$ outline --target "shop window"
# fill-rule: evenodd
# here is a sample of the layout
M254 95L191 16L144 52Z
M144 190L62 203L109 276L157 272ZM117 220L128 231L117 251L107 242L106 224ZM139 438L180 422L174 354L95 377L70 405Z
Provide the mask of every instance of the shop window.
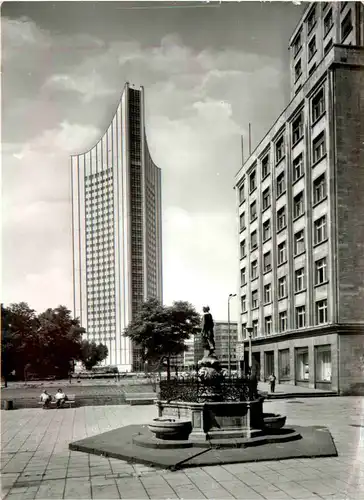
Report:
M315 376L316 382L331 382L332 373L331 350L331 345L326 345L324 346L319 346L315 347Z
M279 374L279 379L282 380L286 380L290 379L290 354L289 349L286 349L278 351Z
M299 381L308 381L309 379L309 362L308 349L306 348L302 349L297 347L296 352L296 380Z

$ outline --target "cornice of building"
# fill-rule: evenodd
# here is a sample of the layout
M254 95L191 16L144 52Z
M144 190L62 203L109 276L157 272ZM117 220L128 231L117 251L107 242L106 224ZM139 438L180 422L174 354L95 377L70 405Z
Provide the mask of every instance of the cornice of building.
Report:
M264 345L279 341L287 341L305 338L318 337L316 336L333 334L340 335L364 335L364 323L357 323L353 324L349 323L341 323L335 324L322 325L287 331L282 333L273 334L268 336L251 338L252 344L257 345ZM241 343L246 345L250 339L246 338Z

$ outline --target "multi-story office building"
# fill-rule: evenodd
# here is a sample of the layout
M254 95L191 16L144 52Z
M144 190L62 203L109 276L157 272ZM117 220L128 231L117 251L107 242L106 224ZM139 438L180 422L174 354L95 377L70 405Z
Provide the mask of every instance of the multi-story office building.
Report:
M71 156L73 248L74 314L80 318L81 324L86 330L87 339L105 344L110 352L105 363L118 366L120 370L127 371L141 369L138 351L122 333L134 316L143 300L152 297L162 298L161 215L161 173L150 157L146 139L144 123L144 89L135 89L126 84L115 114L103 137L89 151Z
M340 3L313 3L309 5L290 41L293 98L236 176L236 187L240 237L240 294L241 315L239 325L239 338L244 345L244 366L249 364L247 349L251 337L253 370L264 380L273 372L279 381L352 393L364 388L364 196L364 26L363 22L364 6L358 3L345 2Z
M229 335L230 337L230 362L232 371L237 369L237 363L236 349L238 338L238 327L237 322L230 322L230 335L229 332L229 323L226 321L215 321L214 333L215 345L216 348L215 353L219 360L223 368L228 368L229 350ZM204 351L202 341L201 334L197 333L194 337L187 342L189 348L184 354L184 366L191 369L195 368L199 360L203 359Z

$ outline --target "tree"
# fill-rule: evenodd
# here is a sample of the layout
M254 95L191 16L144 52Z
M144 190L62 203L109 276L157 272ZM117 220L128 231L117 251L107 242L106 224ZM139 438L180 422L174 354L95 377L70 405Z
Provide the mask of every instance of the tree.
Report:
M19 374L23 374L24 366L34 357L35 351L36 338L34 334L38 324L37 317L34 310L30 308L27 303L22 302L17 304L11 304L6 308L2 303L1 308L2 334L1 357L1 373L5 380L5 384L7 387L7 380L10 373L14 370Z
M1 303L1 323L2 327L1 350L1 374L4 379L5 387L7 387L7 383L9 374L16 368L16 356L19 349L19 336L12 331L11 326L11 315L9 310Z
M78 319L72 318L71 311L64 306L59 306L54 309L49 308L38 316L39 326L37 330L38 354L38 359L43 361L43 374L53 374L63 378L67 376L69 371L71 362L80 356L82 341L82 334L86 331L81 327Z
M108 349L105 345L101 344L96 345L96 343L87 341L88 340L83 340L81 345L80 354L79 358L87 370L91 370L95 366L102 361L107 358L108 354Z
M167 363L167 378L170 379L170 357L183 353L187 348L185 342L195 331L200 322L200 317L193 306L189 303L184 301L175 301L172 306L164 306L156 299L149 299L141 305L140 311L128 326L124 333L125 336L129 338L140 347L142 354L143 361L161 364L165 359Z
M2 306L1 312L2 318L2 374L6 380L10 372L15 369L18 377L26 379L30 371L40 376L54 375L62 378L68 375L71 362L79 357L81 348L82 336L85 330L81 327L78 319L72 318L71 312L64 306L60 306L54 309L50 308L38 315L26 303L22 302L18 304L12 304L8 307Z

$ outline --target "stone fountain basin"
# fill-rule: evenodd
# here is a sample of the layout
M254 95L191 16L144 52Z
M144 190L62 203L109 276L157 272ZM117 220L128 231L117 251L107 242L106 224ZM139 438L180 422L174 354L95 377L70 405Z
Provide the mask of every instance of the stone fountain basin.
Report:
M155 419L148 425L148 429L155 434L158 439L171 440L184 440L188 439L188 437L192 430L192 424L190 420L178 419L170 417L160 417Z
M283 416L279 414L267 413L263 413L264 427L267 429L280 429L285 425L286 421L286 416Z

